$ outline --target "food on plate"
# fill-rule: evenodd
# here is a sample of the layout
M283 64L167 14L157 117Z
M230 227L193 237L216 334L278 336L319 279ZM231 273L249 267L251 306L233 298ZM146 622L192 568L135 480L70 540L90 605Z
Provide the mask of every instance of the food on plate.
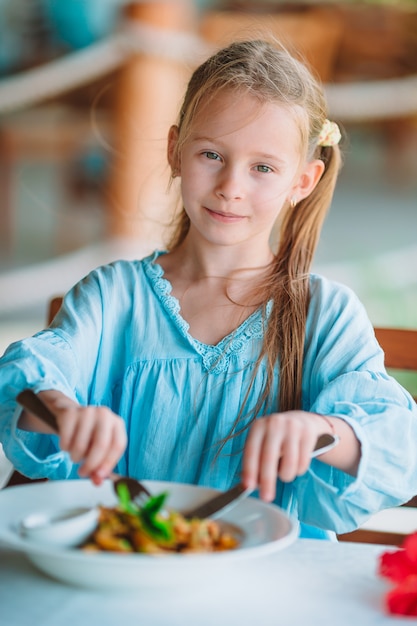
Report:
M101 506L97 528L85 543L81 546L84 551L106 551L124 553L145 553L152 554L214 552L236 549L239 543L238 539L231 531L222 529L222 524L212 519L187 519L180 513L176 511L166 511L163 507L168 495L166 492L149 498L142 507L131 501L129 491L122 483L118 489L119 501L116 507L107 507Z

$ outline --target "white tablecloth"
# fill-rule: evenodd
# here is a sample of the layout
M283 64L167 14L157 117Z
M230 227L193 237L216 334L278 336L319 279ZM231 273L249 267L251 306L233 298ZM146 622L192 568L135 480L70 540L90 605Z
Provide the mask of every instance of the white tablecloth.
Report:
M408 620L388 616L384 611L383 596L389 585L376 575L377 555L388 548L372 545L305 540L298 540L295 544L270 556L242 562L220 573L210 586L165 592L102 592L70 587L47 577L36 570L22 554L0 548L0 625L5 626L193 626L345 626L404 625Z

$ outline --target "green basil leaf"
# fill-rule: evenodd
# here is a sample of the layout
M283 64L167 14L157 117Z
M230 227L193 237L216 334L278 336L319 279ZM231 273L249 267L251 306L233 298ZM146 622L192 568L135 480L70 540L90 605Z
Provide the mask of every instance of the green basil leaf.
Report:
M142 525L144 529L153 539L157 540L170 541L173 537L173 530L171 521L163 518L160 516L149 514L146 510L142 509L139 514Z
M151 496L143 506L141 511L146 511L149 515L153 516L160 512L164 505L165 501L168 496L168 492L164 492L155 496Z
M173 537L172 521L162 518L159 514L163 506L168 495L168 492L164 492L156 496L151 496L143 506L139 507L132 501L128 487L123 483L119 483L117 487L117 491L120 509L127 513L138 516L141 521L143 527L150 537L157 541L161 540L166 541L170 541Z
M131 499L130 492L126 484L124 483L119 483L117 486L117 493L119 502L119 506L124 512L130 513L134 515L138 515L139 508L137 506Z

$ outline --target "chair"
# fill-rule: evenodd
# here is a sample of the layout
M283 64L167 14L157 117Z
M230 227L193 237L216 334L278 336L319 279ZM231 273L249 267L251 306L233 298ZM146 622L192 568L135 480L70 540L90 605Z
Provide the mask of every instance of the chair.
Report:
M48 326L51 323L55 316L58 312L62 304L63 300L63 296L54 296L49 302L47 314L47 322Z
M417 329L404 329L375 327L375 334L378 341L385 353L385 365L388 370L393 370L393 376L398 371L414 372L417 378ZM414 389L414 399L417 399L417 391Z
M393 507L376 514L361 527L353 532L343 534L338 537L340 541L347 541L395 545L401 545L406 535L417 530L417 495L401 507ZM417 381L417 330L409 329L385 328L375 327L375 334L378 341L385 353L385 365L392 375L396 376L400 372L414 372ZM416 394L416 382L412 393ZM417 399L415 394L413 399Z

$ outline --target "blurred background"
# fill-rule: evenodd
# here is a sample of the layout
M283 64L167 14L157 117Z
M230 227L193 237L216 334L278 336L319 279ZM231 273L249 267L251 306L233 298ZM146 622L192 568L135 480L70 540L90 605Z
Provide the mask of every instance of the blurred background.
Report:
M191 71L209 52L233 38L272 33L307 61L326 86L331 117L341 123L344 133L344 167L314 262L315 270L351 286L362 299L374 324L417 328L417 0L304 1L256 0L160 0L133 2L119 0L0 0L0 353L14 340L32 334L44 326L48 299L63 292L95 266L114 259L140 257L163 244L176 190L167 191L168 173L165 161L165 137L170 124L174 123L183 90Z

